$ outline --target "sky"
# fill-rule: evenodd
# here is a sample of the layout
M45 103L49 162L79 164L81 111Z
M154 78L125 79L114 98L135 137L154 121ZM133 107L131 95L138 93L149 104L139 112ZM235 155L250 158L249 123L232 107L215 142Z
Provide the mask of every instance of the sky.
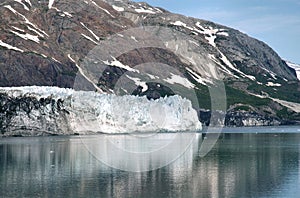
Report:
M161 7L172 12L211 21L237 29L253 37L265 42L271 47L283 58L295 63L300 63L300 0L143 0L151 5Z

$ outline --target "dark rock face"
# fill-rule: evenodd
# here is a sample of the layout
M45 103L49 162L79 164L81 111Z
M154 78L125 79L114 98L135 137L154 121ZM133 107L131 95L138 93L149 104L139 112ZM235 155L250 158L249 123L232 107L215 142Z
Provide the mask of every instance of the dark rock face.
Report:
M277 53L264 43L231 28L203 20L183 16L171 13L161 8L156 8L144 3L136 3L125 0L121 1L113 0L104 1L100 0L75 1L67 0L54 1L53 5L49 6L49 1L25 1L21 4L12 0L8 0L0 3L0 86L22 86L37 85L41 86L76 87L76 80L87 81L80 70L90 78L86 89L93 90L97 85L104 93L145 95L150 99L155 99L169 95L182 94L171 89L174 84L184 93L187 88L186 84L191 83L197 95L201 108L206 109L199 117L204 124L209 124L210 98L208 87L214 86L214 81L223 81L226 86L229 113L226 118L226 125L260 124L271 125L286 122L286 116L293 115L292 120L300 117L298 112L290 113L284 110L282 104L275 105L264 98L252 96L259 95L300 103L299 95L291 90L300 90L299 83L294 69L287 66L286 62L281 59ZM133 49L104 61L101 56L97 57L89 56L93 49L100 47L114 36L118 36L127 40L125 44L121 42L116 44L116 48L126 48L127 42L138 42L137 46L146 46ZM130 70L143 63L164 64L176 69L186 81L180 84L171 80L172 74L165 71L155 71L165 76L157 81L156 76L144 77L149 74L145 68L143 78L136 72ZM159 42L162 47L149 47L145 36L137 37L130 35L123 35L124 31L139 27L156 27L155 34L160 36ZM232 110L237 104L249 107L251 111L241 112ZM122 78L126 78L125 82L131 82L133 86L126 83L124 89L119 89L118 84ZM83 66L87 58L95 67L88 68ZM2 128L9 120L8 114L2 122ZM103 52L110 54L110 49L104 47ZM155 43L159 41L150 39L149 43ZM168 35L161 33L168 28ZM132 80L139 79L143 84ZM101 72L96 68L104 68ZM2 96L3 101L9 100ZM151 64L147 67L151 70Z
M265 116L263 116L255 112L234 112L230 111L232 112L227 112L225 121L225 125L228 126L235 126L239 127L248 126L267 126L280 125L281 123L279 120L273 117Z
M1 86L13 86L36 85L61 86L64 87L73 87L73 80L76 73L76 69L73 63L69 62L64 65L55 61L43 58L35 54L28 55L24 56L24 55L17 52L11 51L5 51L1 50L0 57L1 55L1 67L0 80Z
M64 105L64 101L60 99L56 100L50 97L37 99L36 97L25 96L15 97L10 97L6 94L2 93L0 95L0 130L2 135L7 135L5 132L10 132L8 135L13 136L23 136L27 134L31 136L35 134L39 135L64 134L68 133L67 129L68 129L66 121L66 115L70 113L65 109ZM66 126L66 131L62 131L62 125Z

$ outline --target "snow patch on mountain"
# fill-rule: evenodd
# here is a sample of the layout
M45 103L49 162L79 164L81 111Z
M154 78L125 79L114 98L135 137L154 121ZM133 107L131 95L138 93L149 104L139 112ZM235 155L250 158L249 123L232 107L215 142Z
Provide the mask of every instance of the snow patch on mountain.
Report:
M53 7L52 5L52 9L57 10L55 11L60 12L60 16L66 17L64 16L66 16L70 18L74 16L68 12L64 11L61 10L56 7Z
M205 79L203 78L191 69L187 67L186 66L186 70L190 73L194 80L195 80L199 83L203 85L207 85L206 82L210 82L208 83L213 84L213 82L208 79Z
M170 24L177 26L187 27L188 26L184 23L180 21L177 21Z
M100 41L100 37L98 36L84 24L85 23L80 22L81 25L90 32L97 41Z
M114 16L106 9L100 6L95 2L92 0L89 1L98 8L103 11L109 15L113 18L115 18L115 16Z
M104 63L104 64L112 66L117 67L124 69L128 71L135 72L139 73L139 71L130 67L126 65L125 65L119 61L114 57L111 57L114 59L111 61L107 60L102 62Z
M12 30L10 30L10 32L21 38L25 40L29 40L33 41L37 43L41 42L40 41L38 37L39 36L28 34L29 33L23 34L22 34Z
M117 11L122 12L126 10L122 7L119 7L115 5L112 5L113 9L115 9Z
M142 92L144 92L148 90L148 86L145 81L144 83L141 79L128 76L127 74L126 77L133 81L134 81L137 86L141 86L142 88Z
M300 104L298 103L282 100L277 98L273 98L271 97L266 93L263 95L256 94L252 93L249 92L249 94L257 97L263 99L268 98L286 107L295 112L300 113Z
M265 85L271 87L278 87L282 86L282 85L278 83L269 82Z
M19 3L23 6L25 10L29 11L30 9L21 1L23 0L13 0Z
M48 7L50 9L51 9L54 3L54 0L49 0Z
M274 101L277 102L282 105L294 111L295 112L300 113L300 104L298 103L291 102L287 101L274 98L270 98Z
M97 45L99 44L90 37L85 34L81 33L81 34L83 37Z
M74 63L75 63L76 67L78 68L78 72L89 82L92 84L95 89L96 90L101 93L103 93L103 90L102 90L97 86L95 82L86 75L83 70L76 62L71 56L72 55L68 54L68 58Z
M0 41L0 46L1 46L10 50L16 50L14 51L24 52L24 50L18 48L6 43L1 40Z
M181 21L174 21L176 22L172 22L169 24L176 26L183 27L195 33L204 35L204 37L208 42L211 46L212 46L219 52L221 56L220 60L223 62L221 64L217 59L212 56L210 57L212 60L223 68L225 72L236 77L236 78L240 78L239 77L233 74L233 73L223 66L224 65L231 69L232 70L238 73L243 77L249 78L250 80L255 81L256 79L254 76L248 75L244 73L235 67L229 60L225 55L226 54L222 53L215 42L218 36L229 36L227 30L223 29L214 28L210 26L206 27L202 26L200 22L197 22L194 27L190 26L189 26L185 23Z
M12 12L16 15L21 17L27 25L27 28L32 31L33 31L39 35L40 36L44 38L44 35L48 37L50 36L46 33L46 32L42 30L36 25L31 22L22 14L17 11L9 5L7 5L3 6ZM29 27L31 26L34 28Z
M156 12L152 10L148 9L140 8L135 9L136 12L141 13L155 14L156 14Z
M171 77L168 78L164 80L166 82L172 84L179 84L187 88L191 89L195 87L196 86L187 79L181 76L173 74L174 73L171 73Z

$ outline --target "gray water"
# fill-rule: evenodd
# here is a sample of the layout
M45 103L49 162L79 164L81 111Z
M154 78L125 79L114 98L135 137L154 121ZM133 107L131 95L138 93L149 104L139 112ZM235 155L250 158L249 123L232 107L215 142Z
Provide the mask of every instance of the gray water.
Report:
M106 153L116 166L129 163L126 155L115 155L110 152L104 140L124 145L129 135L120 135L110 136L106 135L77 137L39 137L17 138L0 138L0 197L147 197L255 197L300 197L300 133L267 133L271 128L263 128L264 134L255 134L261 129L245 129L246 133L238 133L235 128L233 133L222 134L213 148L205 157L199 157L199 149L205 137L199 134L195 134L192 144L172 162L161 168L145 172L129 172L112 168L104 164L97 154ZM130 151L137 149L154 149L151 147L158 147L165 149L162 145L171 143L177 134L159 134L156 143L146 141L149 137L138 137L143 141L142 146L138 144L128 144ZM166 154L162 152L157 155L153 155L143 159L142 167L152 168L161 163L170 156L176 156L179 151L170 147ZM180 137L184 139L189 134L181 134ZM101 145L92 145L100 143L94 139L101 140ZM178 146L182 143L176 142Z

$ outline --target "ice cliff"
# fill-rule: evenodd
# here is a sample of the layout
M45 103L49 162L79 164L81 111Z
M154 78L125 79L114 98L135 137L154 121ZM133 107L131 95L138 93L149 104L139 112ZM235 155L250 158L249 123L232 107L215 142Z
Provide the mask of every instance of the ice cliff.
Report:
M201 123L198 121L197 112L193 109L190 101L179 96L174 96L162 98L155 100L149 100L145 97L108 95L95 92L76 91L72 89L59 88L55 87L43 87L34 86L26 87L0 88L0 128L3 135L23 135L66 134L84 134L96 132L109 133L153 132L164 131L178 131L201 130Z

